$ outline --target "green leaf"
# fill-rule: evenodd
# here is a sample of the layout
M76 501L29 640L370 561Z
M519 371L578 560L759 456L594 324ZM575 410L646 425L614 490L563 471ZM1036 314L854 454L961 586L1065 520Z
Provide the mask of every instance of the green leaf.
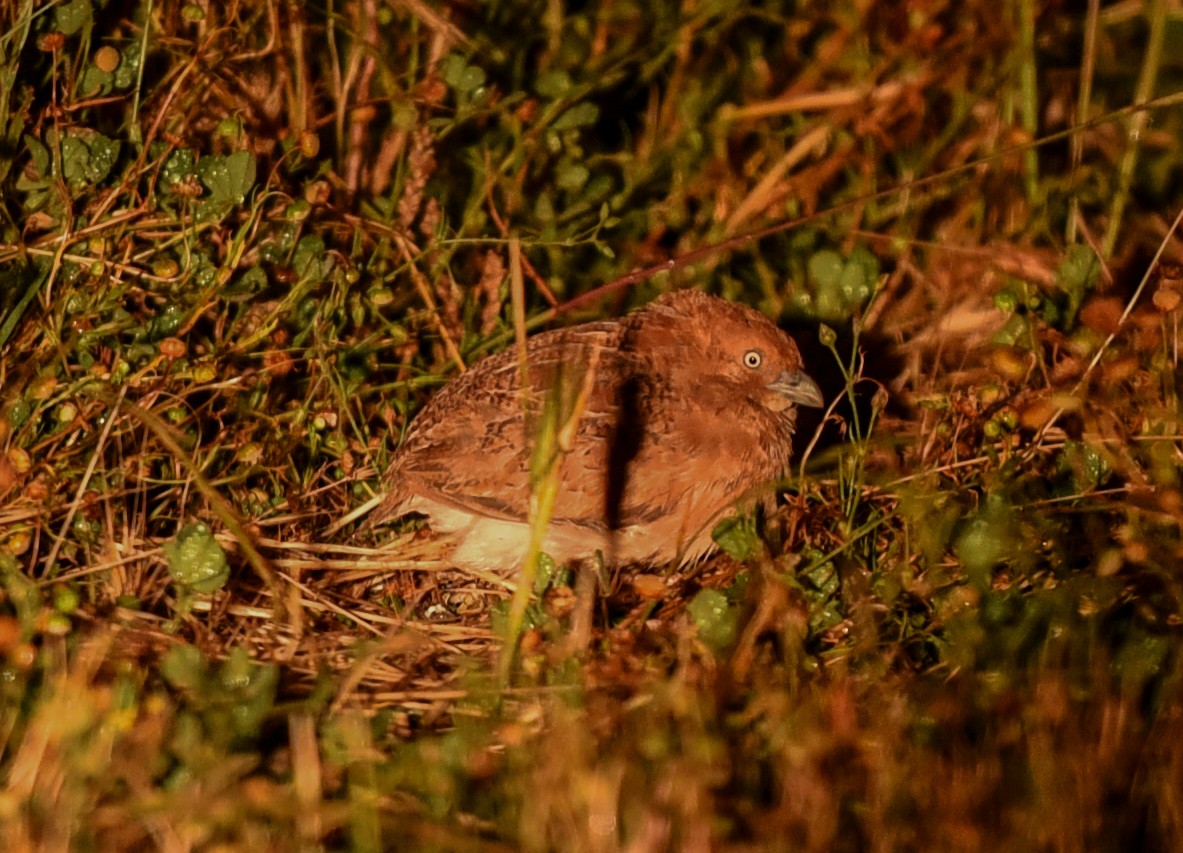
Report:
M307 235L298 241L293 257L292 266L301 280L315 282L323 281L325 277L331 269L332 263L331 257L326 254L326 247L323 239L314 235Z
M119 65L113 73L113 82L116 88L127 89L136 83L139 77L141 58L141 44L137 41L124 47L121 52L121 60Z
M189 149L177 149L168 156L163 165L160 172L161 185L166 192L173 192L177 186L197 177L196 165L197 161L195 153Z
M92 18L92 6L89 0L67 0L54 7L54 16L56 28L67 36L75 34L85 27L91 26Z
M997 309L1006 313L1013 313L1017 310L1019 303L1018 296L1010 286L995 294L994 299L994 304Z
M537 595L543 595L557 579L560 573L560 567L551 555L541 551L537 557L537 561L534 590Z
M559 167L556 177L556 182L560 188L573 192L582 189L590 177L590 172L585 166L575 163L568 163Z
M452 88L459 88L459 83L467 64L463 56L453 53L443 58L440 62L439 67L440 76L447 85Z
M483 85L486 81L486 74L482 68L470 65L465 68L460 80L458 88L465 93L470 93Z
M266 715L273 707L278 675L277 667L269 664L260 664L253 660L243 646L234 646L218 671L217 680L226 697L231 700L230 723L236 734L242 737L253 736Z
M81 92L84 96L91 97L105 95L111 91L113 79L113 74L102 70L90 64L84 72L79 87Z
M197 163L196 171L201 181L211 193L211 200L217 203L232 202L236 204L242 204L256 180L256 163L253 153L246 151L238 151L226 156L216 155L203 156Z
M756 530L755 518L751 514L724 518L712 529L712 538L725 552L735 560L742 561L749 559L758 553L761 547L761 541Z
M721 650L733 642L738 632L739 608L731 605L724 592L713 589L703 589L698 592L687 607L688 612L694 621L701 639L714 650Z
M508 599L495 602L489 609L490 617L490 628L495 635L503 639L509 639L510 621L510 607L512 602ZM540 627L545 622L545 616L536 605L531 605L525 612L521 628L523 632Z
M564 70L559 69L545 72L538 77L534 84L534 91L541 97L551 99L557 99L567 94L573 85L570 75Z
M1069 441L1063 447L1056 463L1060 473L1070 474L1076 494L1094 490L1103 484L1108 478L1112 471L1104 455L1093 445L1081 442Z
M33 179L38 182L43 181L50 176L50 153L47 147L39 140L32 136L25 134L24 139L29 151L36 174Z
M8 612L14 609L21 625L20 636L26 639L35 635L38 629L38 617L41 612L44 602L41 588L36 583L25 576L15 558L7 552L1 552L0 557L0 590L3 594Z
M170 647L161 662L160 671L165 680L176 689L197 692L205 681L208 671L208 664L202 652L194 646L186 644L180 644Z
M851 310L858 308L871 297L877 284L879 272L878 261L869 251L860 246L852 250L845 263L839 283L845 300Z
M63 176L67 183L76 188L96 185L102 182L110 173L117 160L121 143L98 134L90 135L70 134L63 138L61 145Z
M1056 279L1058 284L1067 294L1068 298L1064 313L1064 328L1069 331L1075 323L1078 312L1088 292L1094 288L1099 280L1101 268L1100 262L1094 251L1087 245L1077 244L1069 247L1057 270Z
M818 288L836 288L840 279L844 264L841 256L835 251L827 249L816 252L810 258L808 262L808 272L811 280Z
M597 121L599 114L599 107L594 104L585 102L574 105L559 116L553 124L553 129L559 131L573 129L590 125Z
M1022 543L1013 508L1002 495L992 494L987 497L985 503L976 515L965 524L953 544L954 552L965 568L970 581L981 589L989 589L993 568L1016 553Z
M449 87L463 94L469 93L483 85L486 80L486 75L482 68L468 64L464 57L457 54L450 54L441 63L440 69L442 78Z
M209 594L221 589L229 579L229 568L225 553L205 524L195 523L184 527L174 540L163 545L163 549L168 562L168 573L181 588L196 593Z
M222 137L232 141L238 140L243 134L244 130L243 123L240 117L236 116L231 116L221 120L216 127L215 132Z
M1025 316L1018 314L1013 314L1002 327L995 334L992 339L993 343L1008 346L1013 346L1030 339L1030 329L1029 322Z
M256 265L249 268L233 280L224 288L222 295L227 301L236 302L242 302L266 289L269 283L267 275L260 266Z
M858 247L845 258L834 250L826 249L814 253L808 260L807 273L816 301L816 313L819 318L831 320L844 320L865 303L873 293L878 279L878 260L863 247Z
M1099 280L1101 268L1099 259L1091 247L1081 244L1076 244L1069 247L1057 270L1056 278L1061 287L1070 292L1082 293L1093 288Z

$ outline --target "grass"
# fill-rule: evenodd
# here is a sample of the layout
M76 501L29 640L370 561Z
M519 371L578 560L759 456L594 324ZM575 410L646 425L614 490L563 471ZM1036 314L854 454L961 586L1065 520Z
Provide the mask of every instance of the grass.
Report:
M853 850L858 849L1176 850L1183 844L1179 353L1182 19L1170 4L911 3L906 16L881 4L528 4L177 4L20 1L0 9L0 833L5 849ZM792 330L834 407L803 426L793 472L770 511L717 531L724 552L693 574L648 567L606 578L589 608L591 578L544 570L511 610L514 579L466 576L446 567L439 542L411 523L368 536L346 517L372 497L405 425L436 387L522 329L617 314L671 288L698 286L757 307Z

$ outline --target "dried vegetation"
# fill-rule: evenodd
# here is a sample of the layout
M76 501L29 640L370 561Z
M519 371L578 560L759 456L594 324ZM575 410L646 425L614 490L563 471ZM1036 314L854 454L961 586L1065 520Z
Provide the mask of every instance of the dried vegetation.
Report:
M1178 392L1183 22L1177 3L942 2L809 4L453 2L171 3L16 0L0 8L0 841L7 850L109 849L1066 850L1183 848L1183 714L1180 653L1183 495ZM803 429L798 468L768 515L717 532L726 552L689 576L653 570L603 580L593 608L576 579L550 576L508 644L505 613L513 581L449 572L436 541L414 526L359 536L350 515L369 499L409 417L460 366L512 341L515 309L537 326L624 311L663 290L695 285L756 306L795 331L835 407Z

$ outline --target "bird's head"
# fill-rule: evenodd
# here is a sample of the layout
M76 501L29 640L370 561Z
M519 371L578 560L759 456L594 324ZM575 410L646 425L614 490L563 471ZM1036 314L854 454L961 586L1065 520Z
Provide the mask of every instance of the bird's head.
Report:
M763 315L745 306L688 289L663 296L634 315L634 344L636 351L669 376L674 387L693 389L706 402L716 394L750 400L778 414L794 406L821 407L825 402L817 383L804 371L800 352L791 338Z

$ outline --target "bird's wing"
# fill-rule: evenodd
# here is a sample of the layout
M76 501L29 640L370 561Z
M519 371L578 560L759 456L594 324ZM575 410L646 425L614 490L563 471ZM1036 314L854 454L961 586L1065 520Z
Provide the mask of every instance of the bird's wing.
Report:
M619 347L620 324L606 321L531 337L527 348L530 395L522 399L518 350L512 348L482 361L440 390L414 421L390 468L388 502L377 512L382 519L390 517L416 495L482 516L518 521L526 521L532 489L531 468L535 449L546 432L547 411L551 409L550 434L562 431L563 422L577 414L576 429L559 461L562 479L553 517L554 522L601 528L610 522L605 506L605 473L616 440L621 377L630 374L629 354Z

